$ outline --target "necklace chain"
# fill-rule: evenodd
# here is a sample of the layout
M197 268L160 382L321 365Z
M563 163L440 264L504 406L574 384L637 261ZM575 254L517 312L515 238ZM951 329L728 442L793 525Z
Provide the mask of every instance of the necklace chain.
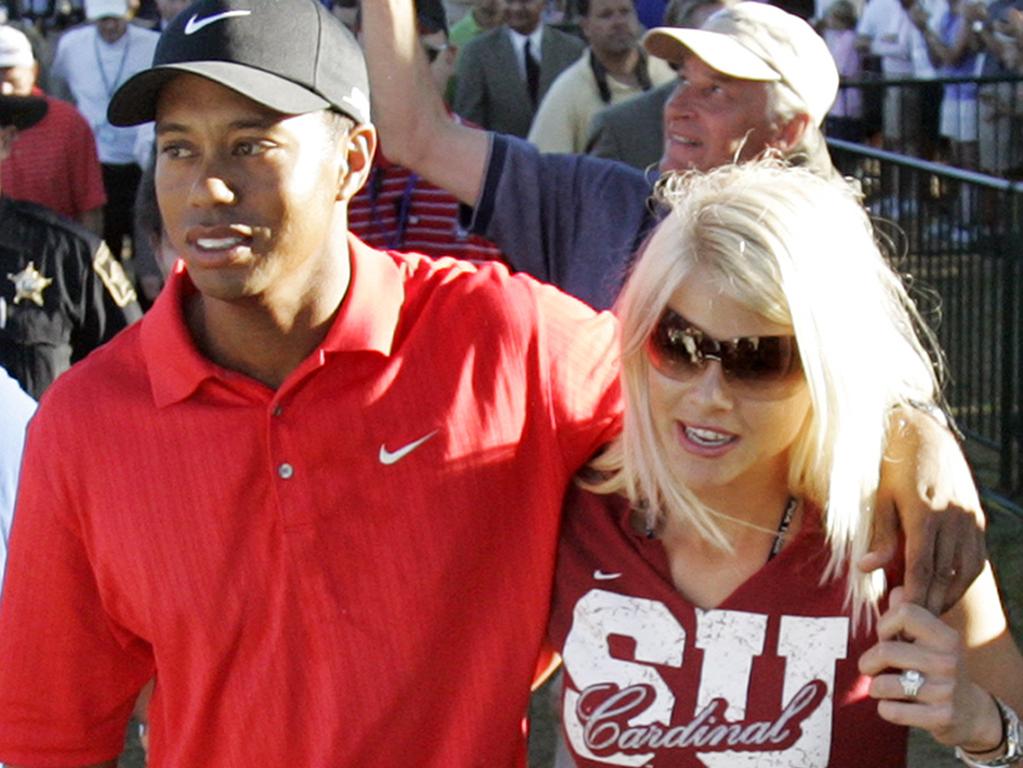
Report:
M784 510L779 522L767 560L768 562L779 554L784 544L785 537L791 525L798 507L798 499L793 496L789 496ZM648 539L652 539L656 537L656 533L654 527L648 522L645 530L645 534Z
M788 500L784 511L779 523L770 552L767 559L769 561L779 554L783 546L785 535L790 527L798 505L798 501L795 496L790 496Z

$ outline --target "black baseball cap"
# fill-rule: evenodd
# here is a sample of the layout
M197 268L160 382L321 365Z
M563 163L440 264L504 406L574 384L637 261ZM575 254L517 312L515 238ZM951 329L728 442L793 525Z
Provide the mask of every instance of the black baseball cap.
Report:
M41 121L48 112L48 104L44 98L35 96L0 95L0 127L13 126L20 130L31 127Z
M108 108L108 119L112 125L129 126L154 120L157 97L162 86L180 73L190 73L206 77L282 114L300 114L327 109L339 110L359 123L370 123L369 85L364 58L357 42L345 26L316 0L199 0L177 15L158 40L152 67L131 77L114 93Z

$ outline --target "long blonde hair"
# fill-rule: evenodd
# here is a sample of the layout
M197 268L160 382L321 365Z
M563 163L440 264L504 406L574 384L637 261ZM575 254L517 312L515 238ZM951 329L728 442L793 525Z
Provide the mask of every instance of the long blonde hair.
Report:
M646 341L673 294L697 265L709 271L739 301L772 322L792 326L799 346L813 411L790 452L789 490L822 507L830 556L824 579L849 575L846 597L856 623L873 621L884 577L857 574L849 565L868 551L881 462L892 410L911 401L934 401L939 391L934 343L902 283L883 257L870 222L853 189L844 182L829 181L773 158L665 178L656 195L668 213L646 244L615 307L621 322L622 377L625 406L623 433L593 465L603 479L588 486L600 492L623 494L653 517L670 514L692 525L704 538L726 550L731 548L718 516L677 480L658 445L648 391L649 362L645 350Z

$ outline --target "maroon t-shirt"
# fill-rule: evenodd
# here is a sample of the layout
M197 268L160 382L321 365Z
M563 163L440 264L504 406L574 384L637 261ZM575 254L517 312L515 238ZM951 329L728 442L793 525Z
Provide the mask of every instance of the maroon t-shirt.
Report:
M549 635L563 656L565 672L562 718L567 743L578 767L641 766L648 768L775 766L854 768L871 765L893 768L905 765L906 730L881 720L867 692L870 679L858 674L857 659L877 640L873 631L853 631L850 612L843 608L845 580L819 584L829 555L817 510L809 510L795 540L714 609L704 611L692 605L674 589L662 543L632 530L628 503L620 496L601 496L574 489L566 501Z

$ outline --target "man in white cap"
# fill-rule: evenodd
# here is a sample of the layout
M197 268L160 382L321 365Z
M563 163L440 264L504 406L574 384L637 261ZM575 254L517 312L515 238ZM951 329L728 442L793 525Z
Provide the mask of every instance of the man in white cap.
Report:
M452 123L430 81L415 34L413 0L376 0L363 6L363 39L374 96L374 115L384 152L475 208L472 229L494 241L514 267L538 276L600 308L612 305L632 257L658 218L647 202L655 177L618 162L577 155L543 155L525 141ZM833 173L820 127L836 95L839 79L834 62L823 40L804 21L777 8L756 2L740 2L713 15L700 30L663 28L650 31L644 41L649 52L678 64L679 84L664 109L665 139L660 171L706 170L772 149L827 174ZM945 510L945 521L983 519L967 466L952 436L921 411L906 412L907 433L891 435L891 456L905 452L906 462L887 466L878 524L878 543L888 554L894 553L896 506L904 528L913 529L934 510ZM976 534L953 538L956 547L915 549L906 584L908 597L937 611L955 601L976 574L956 571L951 562L976 544ZM933 582L932 573L954 574Z
M107 198L104 213L103 237L116 258L121 256L124 238L131 237L134 199L141 175L134 153L137 127L114 127L106 118L107 107L115 90L132 75L150 66L159 34L128 23L128 6L126 0L85 0L85 13L89 24L69 31L60 37L50 74L66 86L78 108L88 121L95 135Z
M20 131L0 169L2 193L11 198L34 202L78 222L96 234L101 236L103 220L102 210L106 197L94 136L88 122L71 103L45 94L36 84L39 68L28 39L24 33L12 26L4 25L0 27L0 92L5 95L42 97L47 101L48 108L44 118L35 125Z

